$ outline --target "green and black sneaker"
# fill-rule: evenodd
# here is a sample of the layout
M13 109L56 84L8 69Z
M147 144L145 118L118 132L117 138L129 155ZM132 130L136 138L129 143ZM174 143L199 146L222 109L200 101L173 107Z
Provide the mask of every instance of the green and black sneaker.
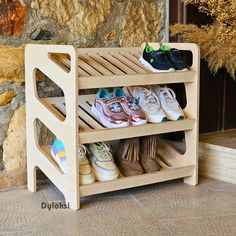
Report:
M168 57L168 52L164 50L160 49L158 50L154 50L154 48L146 43L146 45L142 55L140 58L140 61L142 64L153 72L171 72L175 71L175 67L174 66Z
M188 65L182 60L182 56L180 51L177 49L173 48L169 48L169 47L165 45L161 45L159 49L167 53L168 58L174 66L174 67L177 72L188 71L189 69Z

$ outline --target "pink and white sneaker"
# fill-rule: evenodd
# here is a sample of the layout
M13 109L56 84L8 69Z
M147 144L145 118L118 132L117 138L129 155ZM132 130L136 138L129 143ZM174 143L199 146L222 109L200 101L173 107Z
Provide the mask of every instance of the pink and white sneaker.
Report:
M107 89L101 88L98 92L94 103L91 109L91 110L95 116L99 118L100 121L105 127L110 128L116 128L125 127L129 125L128 118L122 107L120 103L120 99L112 96Z
M145 115L142 111L140 107L136 101L133 97L126 94L122 88L115 88L113 92L113 95L116 97L120 98L120 103L123 108L124 112L127 114L128 118L129 121L131 125L142 125L147 123L147 120Z

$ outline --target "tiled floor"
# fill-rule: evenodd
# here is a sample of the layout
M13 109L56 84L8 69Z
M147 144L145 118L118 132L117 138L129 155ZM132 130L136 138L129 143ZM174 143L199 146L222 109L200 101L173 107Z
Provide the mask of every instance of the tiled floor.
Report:
M37 193L30 193L25 189L21 189L4 192L0 192L0 235L20 235L24 236L43 235L61 236L62 235L72 235L87 236L92 235L101 236L125 235L146 236L153 235L157 236L166 235L182 235L191 236L200 235L209 236L213 235L226 236L236 236L236 185L226 183L209 179L200 179L199 185L195 187L189 186L185 184L180 180L156 184L139 188L103 194L82 199L82 207L80 211L56 209L51 210L41 209L41 202L57 202L63 201L63 196L52 184L42 185Z

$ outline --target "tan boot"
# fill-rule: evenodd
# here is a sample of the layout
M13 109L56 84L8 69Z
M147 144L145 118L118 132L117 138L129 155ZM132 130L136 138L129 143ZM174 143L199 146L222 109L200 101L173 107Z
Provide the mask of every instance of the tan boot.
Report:
M160 170L160 165L153 159L156 157L157 153L157 139L156 135L152 135L154 136L150 136L142 137L140 140L140 152L141 150L140 158L140 162L142 166L146 173L148 173L155 172Z
M121 140L120 142L119 149L116 154L115 157L117 164L122 175L127 177L128 176L132 176L139 175L144 173L143 169L139 162L140 147L139 144L139 138L131 138L133 139L129 139Z

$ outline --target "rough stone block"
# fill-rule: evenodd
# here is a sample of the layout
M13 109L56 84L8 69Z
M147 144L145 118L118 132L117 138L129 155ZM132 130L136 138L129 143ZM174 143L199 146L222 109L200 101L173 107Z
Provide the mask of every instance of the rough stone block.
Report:
M20 187L25 186L27 183L27 175L26 170L21 170L23 171L18 171L4 172L0 172L0 190L5 190Z
M163 1L151 0L131 0L121 1L115 0L92 1L80 0L82 1L73 0L68 3L61 0L32 0L31 7L38 10L43 15L55 20L57 23L70 29L71 33L68 39L70 43L77 43L84 40L83 44L92 43L93 45L108 46L139 46L146 41L155 41L161 38L161 31L164 27L163 17L164 13Z
M159 6L156 0L142 1L138 0L138 1L129 0L127 4L124 12L123 19L121 34L121 46L141 46L142 43L148 41L153 42L157 40L157 36L160 32L162 27L161 17L161 13L159 9L160 5Z
M105 18L109 12L111 5L111 0L95 1L84 1L86 0L81 1L73 0L69 1L57 0L33 0L31 3L31 7L35 9L39 9L41 13L45 16L50 17L56 20L60 25L69 27L72 33L78 34L82 36L92 36L96 31L99 25L104 22Z
M26 168L26 138L25 117L25 105L21 105L19 109L15 111L9 124L9 127L7 133L7 137L4 141L3 146L3 161L5 165L5 170L8 171L12 171L25 170Z
M20 47L16 48L11 46L8 46L0 45L0 84L7 81L10 82L23 82L24 80L24 47Z
M18 109L20 105L24 104L25 97L24 96L24 85L21 83L4 83L0 84L0 94L4 94L6 92L11 91L15 93L16 95L17 96L13 98L11 102L7 103L6 105L0 106L0 167L1 165L2 156L1 153L1 148L3 144L4 139L6 138L8 126L11 118L14 112Z
M5 36L5 37L10 36L19 37L24 27L25 21L26 21L27 9L23 1L21 0L1 0L0 3L0 35Z
M3 106L7 104L12 101L12 100L16 95L16 93L14 92L8 91L2 94L0 94L0 106Z

